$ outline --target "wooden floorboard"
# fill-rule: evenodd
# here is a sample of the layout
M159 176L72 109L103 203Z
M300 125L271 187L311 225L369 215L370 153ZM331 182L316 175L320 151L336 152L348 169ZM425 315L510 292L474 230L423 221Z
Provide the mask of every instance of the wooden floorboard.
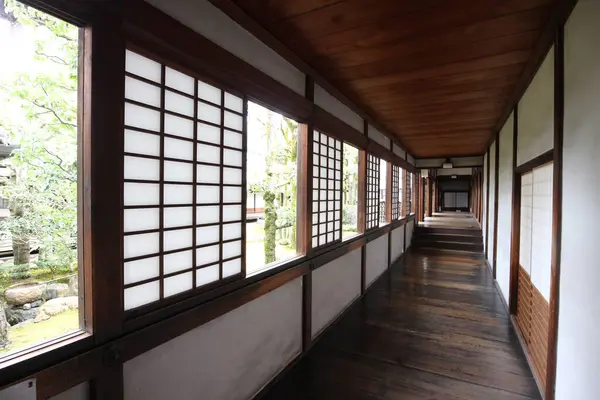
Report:
M541 399L536 385L512 328L504 306L481 255L461 254L441 250L433 251L423 249L417 252L410 252L375 284L315 345L299 363L265 395L265 399L328 399L360 400L389 399L450 399Z

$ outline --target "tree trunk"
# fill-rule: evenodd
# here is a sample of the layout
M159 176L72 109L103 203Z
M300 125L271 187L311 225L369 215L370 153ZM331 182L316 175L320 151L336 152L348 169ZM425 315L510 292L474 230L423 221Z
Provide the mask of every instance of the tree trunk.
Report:
M276 239L277 225L276 227L277 216L275 202L275 194L269 191L263 192L264 208L264 217L265 221L264 226L264 250L265 264L269 264L276 261Z
M4 347L10 343L8 329L9 329L9 325L7 321L2 301L0 301L0 348Z

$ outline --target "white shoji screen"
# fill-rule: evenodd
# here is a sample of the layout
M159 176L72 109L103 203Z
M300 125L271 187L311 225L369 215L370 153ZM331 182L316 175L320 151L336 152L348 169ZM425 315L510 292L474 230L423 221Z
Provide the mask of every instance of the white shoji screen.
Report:
M531 172L526 174L522 175L521 182L521 197L520 220L520 245L519 262L521 267L530 275L531 273L531 256L532 234L532 220L533 198L533 173Z
M400 219L401 215L401 202L400 198L401 194L400 183L400 169L397 165L392 165L392 220L396 220Z
M379 226L379 186L380 164L380 159L372 154L367 153L366 178L366 197L367 195L366 204L366 229L368 230Z
M313 131L313 193L312 216L312 247L315 248L339 240L341 236L342 168L342 142L321 132Z
M551 272L552 242L552 214L553 206L552 202L553 198L553 164L547 164L533 170L532 222L531 257L531 282L537 288L548 302L550 298Z
M243 278L244 262L242 258L243 224L243 159L244 103L243 99L131 51L127 51L125 79L124 186L124 309L128 310L231 277Z

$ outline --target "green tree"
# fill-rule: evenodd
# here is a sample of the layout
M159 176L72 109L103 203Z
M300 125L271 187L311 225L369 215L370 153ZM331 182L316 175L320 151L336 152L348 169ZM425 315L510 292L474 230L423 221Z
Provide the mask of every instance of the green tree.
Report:
M14 264L29 264L30 238L39 238L40 254L39 262L53 269L59 266L72 266L77 256L72 249L77 231L77 80L78 58L78 31L76 27L13 0L5 0L5 9L16 19L15 28L23 29L33 41L33 57L21 71L0 77L0 102L11 105L0 110L0 126L6 131L10 142L19 146L3 164L13 170L13 176L0 189L1 196L8 200L11 215L3 224L4 232L10 232L13 240ZM1 62L9 62L9 57Z
M296 206L297 123L284 117L276 129L274 119L275 114L268 109L259 121L264 128L266 147L264 179L250 187L250 192L260 194L264 201L264 263L268 264L276 261L277 229L284 227L291 227L291 237L288 244L295 248Z

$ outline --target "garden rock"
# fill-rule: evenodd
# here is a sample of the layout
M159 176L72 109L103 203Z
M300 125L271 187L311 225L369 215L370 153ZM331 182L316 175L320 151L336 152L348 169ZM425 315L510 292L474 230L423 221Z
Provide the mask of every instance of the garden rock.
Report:
M66 297L69 292L69 285L65 284L57 283L52 284L47 284L42 296L42 299L49 300L61 297Z
M44 285L40 285L39 283L24 283L11 286L7 288L4 295L6 300L8 304L20 306L25 304L34 302L41 299L44 291Z
M0 301L0 349L8 344L9 344L9 338L8 333L9 323L8 323L2 303Z
M19 324L26 321L35 319L39 309L30 309L26 310L22 308L13 305L9 305L5 310L7 322L12 326Z
M30 310L32 308L30 303L27 303L23 305L22 308L24 310Z
M37 315L34 322L40 322L49 319L50 317L71 309L77 309L79 304L79 299L75 296L66 297L56 298L48 301L41 306Z
M43 301L42 300L38 300L36 301L32 303L31 302L31 307L33 308L40 307L42 305Z
M71 276L73 277L69 278L69 295L72 296L77 296L78 294L78 287L79 281L78 276Z

